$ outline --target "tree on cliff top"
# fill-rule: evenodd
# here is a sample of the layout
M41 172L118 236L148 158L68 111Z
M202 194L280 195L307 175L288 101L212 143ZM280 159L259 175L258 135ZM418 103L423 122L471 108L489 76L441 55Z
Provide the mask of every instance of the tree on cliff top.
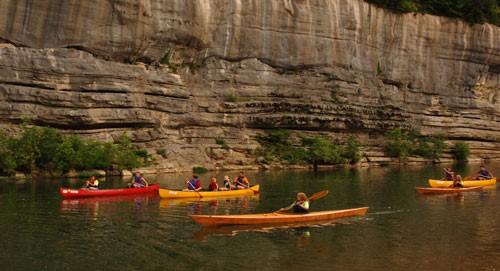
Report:
M366 1L385 8L404 13L409 12L419 12L462 19L470 23L483 23L488 22L500 26L500 0L364 0Z

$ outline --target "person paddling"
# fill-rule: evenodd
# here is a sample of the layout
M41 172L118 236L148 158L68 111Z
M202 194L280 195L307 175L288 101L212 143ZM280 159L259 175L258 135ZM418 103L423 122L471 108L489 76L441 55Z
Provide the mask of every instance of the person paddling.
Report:
M451 168L443 168L444 172L445 175L443 179L448 181L452 181L454 180L454 176L455 174Z
M95 176L91 176L91 178L90 179L86 181L86 188L89 189L94 190L98 190L99 182L96 178Z
M136 172L133 178L133 180L131 184L130 185L131 188L141 188L148 187L149 185L147 181L140 173L141 172Z
M246 189L250 187L250 183L248 179L244 174L242 171L239 174L239 176L235 178L233 184L234 182L234 188L237 189Z
M278 210L278 212L284 212L288 211L293 210L294 213L308 213L309 211L309 200L306 194L302 192L298 192L296 197L296 201L287 207Z
M485 180L492 179L493 177L493 176L484 166L480 166L480 170L477 173L476 181L477 180Z
M186 182L187 188L183 190L187 191L198 191L202 189L201 185L201 181L199 180L197 175L193 174L191 179L186 179Z

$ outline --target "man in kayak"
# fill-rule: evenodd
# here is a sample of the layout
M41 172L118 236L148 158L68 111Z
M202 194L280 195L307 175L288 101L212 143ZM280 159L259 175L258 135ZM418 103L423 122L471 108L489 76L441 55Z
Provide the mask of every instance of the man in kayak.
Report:
M286 212L291 210L295 213L308 213L309 211L309 200L305 193L301 192L299 192L296 197L296 201L289 206L278 210L278 212Z
M93 176L88 180L86 182L86 188L89 189L94 190L98 190L99 181L97 180L95 176Z
M209 185L208 190L211 191L218 191L218 186L217 181L215 177L212 177L210 182Z
M133 178L133 180L131 184L130 185L131 188L141 188L148 187L149 185L147 181L140 173L141 172L136 172Z
M493 176L484 166L480 166L480 169L477 174L476 180L485 180L492 179L493 177Z
M246 189L250 187L250 183L248 179L244 174L242 171L239 174L239 176L235 178L233 183L235 189Z
M443 179L449 181L453 181L454 179L455 174L451 168L443 168L444 172L445 175Z
M201 182L198 178L198 176L194 174L193 174L191 179L187 179L186 182L187 188L183 190L186 191L198 191L202 189Z

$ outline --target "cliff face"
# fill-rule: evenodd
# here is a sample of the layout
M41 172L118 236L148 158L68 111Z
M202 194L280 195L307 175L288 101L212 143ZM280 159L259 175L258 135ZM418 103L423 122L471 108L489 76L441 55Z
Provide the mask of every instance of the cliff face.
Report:
M473 155L483 158L500 159L500 28L488 24L471 26L461 21L420 14L395 14L358 0L274 0L270 1L250 0L137 0L57 1L5 0L0 3L0 68L0 121L5 127L28 116L36 123L53 126L71 132L106 139L128 131L137 143L155 152L164 148L164 156L157 156L157 168L163 170L190 169L194 164L209 167L251 167L256 163L251 151L258 146L254 137L261 129L278 127L314 133L320 132L341 138L348 134L357 134L367 146L365 156L372 161L384 160L378 148L381 133L395 127L417 127L424 133L443 133L456 140L466 140L471 144ZM232 149L226 150L215 143L216 138L224 138Z

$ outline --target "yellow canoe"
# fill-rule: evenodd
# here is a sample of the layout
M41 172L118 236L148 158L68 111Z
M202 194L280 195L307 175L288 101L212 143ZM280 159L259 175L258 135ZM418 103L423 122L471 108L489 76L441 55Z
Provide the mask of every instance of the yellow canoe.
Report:
M191 191L184 191L164 189L159 189L159 194L161 198L169 198L173 199L178 198L194 198L217 197L223 197L246 196L251 196L255 194L259 193L259 185L255 185L250 187L249 189L245 189L225 191L201 191L197 192Z
M496 178L492 178L494 179L484 180L464 180L463 183L464 187L468 187L487 186L491 186L496 184ZM429 179L428 181L429 185L433 188L446 188L451 186L453 182L451 181L446 181Z

